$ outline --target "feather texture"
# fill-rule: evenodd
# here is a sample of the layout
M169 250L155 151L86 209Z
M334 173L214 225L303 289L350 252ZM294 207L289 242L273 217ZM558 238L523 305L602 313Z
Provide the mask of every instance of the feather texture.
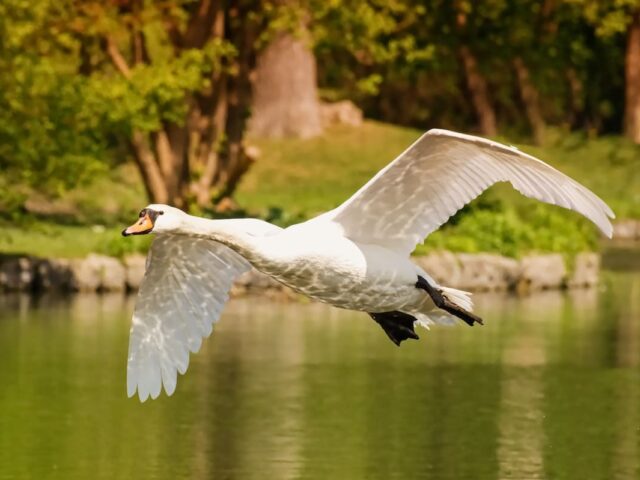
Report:
M613 234L610 220L614 215L610 208L591 191L547 164L514 148L481 138L443 130L434 129L427 132L344 203L332 211L319 217L323 221L329 220L340 226L344 235L353 240L387 247L399 253L408 254L431 233L436 230L461 208L497 182L509 182L525 196L577 211L593 222L609 237Z
M162 386L170 396L176 388L177 373L185 374L189 363L189 352L196 353L200 348L203 339L210 335L214 324L219 318L233 280L249 268L249 263L228 247L211 240L180 235L163 234L158 236L153 243L148 256L147 268L138 296L134 312L130 338L127 371L127 392L130 398L137 392L141 401L159 396Z

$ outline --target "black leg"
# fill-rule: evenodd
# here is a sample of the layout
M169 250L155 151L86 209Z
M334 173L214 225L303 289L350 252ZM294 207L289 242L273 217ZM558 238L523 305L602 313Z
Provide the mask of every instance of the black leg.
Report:
M483 320L479 317L452 302L443 295L442 292L433 286L426 280L423 277L419 276L415 286L417 288L425 290L432 298L436 306L461 319L470 326L472 326L476 323L483 324Z
M399 346L402 341L409 338L414 339L419 339L419 336L415 332L414 327L415 317L405 313L397 311L390 311L392 312L372 313L368 313L383 329L392 342Z

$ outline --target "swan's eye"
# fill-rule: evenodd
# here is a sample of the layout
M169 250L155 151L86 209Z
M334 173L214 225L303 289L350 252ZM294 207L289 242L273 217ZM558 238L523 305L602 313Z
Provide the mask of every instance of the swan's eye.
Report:
M159 211L159 214L162 215L166 212L163 211Z
M139 218L141 218L145 216L146 214L146 209L142 209L144 210L141 210L139 214Z

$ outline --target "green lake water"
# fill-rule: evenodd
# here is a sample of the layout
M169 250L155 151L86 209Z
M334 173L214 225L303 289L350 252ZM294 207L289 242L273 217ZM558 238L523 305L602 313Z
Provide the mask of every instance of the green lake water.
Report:
M599 289L570 292L547 292L524 297L505 295L475 295L477 311L485 320L485 327L442 327L419 331L421 339L395 347L374 322L365 315L314 304L279 303L258 298L233 300L227 307L221 321L178 383L176 395L144 403L125 397L125 373L129 323L134 300L119 295L54 297L0 296L0 479L520 479L640 479L640 269L625 270L626 261L611 261L617 270L605 272Z

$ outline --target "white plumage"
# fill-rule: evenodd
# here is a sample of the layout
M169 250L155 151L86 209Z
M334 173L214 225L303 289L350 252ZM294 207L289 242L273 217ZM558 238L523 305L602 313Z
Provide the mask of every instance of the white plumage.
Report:
M219 317L233 280L252 265L292 288L313 298L339 307L374 313L397 311L410 315L421 325L452 320L451 315L435 306L434 299L416 286L418 275L437 288L447 300L466 310L471 310L470 294L439 285L425 272L410 261L409 256L413 249L462 207L496 182L507 181L526 196L577 211L597 225L605 235L611 237L613 212L600 198L572 179L537 159L513 148L480 138L442 130L430 130L339 207L306 222L284 229L256 219L209 220L191 216L167 205L151 205L141 212L141 220L122 233L158 233L149 254L145 276L136 305L131 332L127 373L127 390L130 397L137 391L141 401L159 396L162 385L169 396L176 388L177 374L186 372L190 352L196 353Z
M127 372L127 395L132 396L138 389L141 400L150 394L153 398L158 397L162 383L169 396L175 391L177 372L185 373L189 363L189 352L198 353L203 339L209 336L228 298L228 293L234 278L250 268L248 262L232 250L216 242L180 235L164 234L155 240L150 251L144 281L141 286L133 315Z
M425 134L339 207L325 215L342 226L345 235L353 239L386 246L397 251L408 254L431 233L436 230L461 208L497 182L510 182L519 192L528 197L577 211L596 224L607 236L611 237L612 227L608 218L614 216L610 208L596 195L564 174L539 160L516 149L481 138L434 128Z

